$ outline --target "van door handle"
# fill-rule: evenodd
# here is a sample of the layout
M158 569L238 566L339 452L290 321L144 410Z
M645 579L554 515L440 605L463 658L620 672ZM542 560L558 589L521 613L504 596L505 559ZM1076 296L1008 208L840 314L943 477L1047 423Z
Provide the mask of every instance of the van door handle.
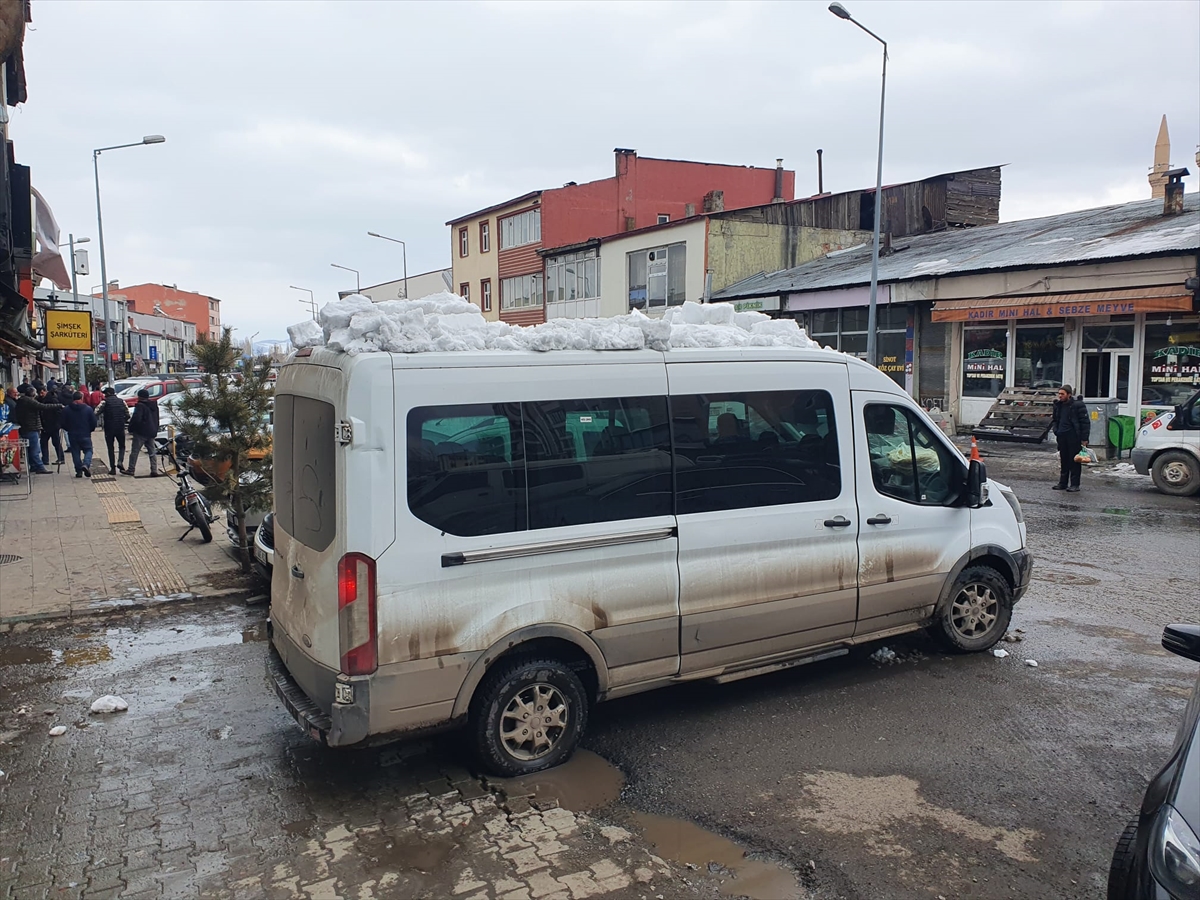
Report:
M874 516L867 519L867 524L872 525L884 525L889 524L893 521L890 516L879 514L881 515Z
M293 565L291 569L291 575L296 578L300 579L304 579L305 575L298 565Z
M852 524L850 520L843 516L840 515L832 519L823 520L826 527L832 527L837 528L846 527Z

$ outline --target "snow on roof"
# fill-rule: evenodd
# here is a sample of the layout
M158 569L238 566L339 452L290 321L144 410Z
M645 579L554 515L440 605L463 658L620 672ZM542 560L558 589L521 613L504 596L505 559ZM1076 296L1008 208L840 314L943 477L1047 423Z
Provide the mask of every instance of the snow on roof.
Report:
M286 329L294 348L319 347L352 355L374 352L411 353L447 351L498 350L549 352L557 350L669 350L676 348L782 347L821 349L792 319L773 319L759 312L737 312L729 304L703 305L690 302L667 310L662 319L652 319L635 310L621 317L589 319L556 319L540 325L522 327L485 319L478 307L458 296L443 291L418 300L393 300L377 303L358 293L325 305L319 312L319 321L305 320Z

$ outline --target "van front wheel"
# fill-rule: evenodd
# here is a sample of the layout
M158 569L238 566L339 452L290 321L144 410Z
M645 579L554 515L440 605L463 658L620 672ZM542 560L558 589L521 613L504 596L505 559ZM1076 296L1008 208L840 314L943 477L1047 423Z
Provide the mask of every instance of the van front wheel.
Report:
M525 658L499 664L481 683L473 706L470 726L478 755L483 766L494 774L511 777L535 772L561 764L572 755L585 728L588 712L587 695L581 682L572 670L558 660Z
M978 652L992 647L1005 633L1011 620L1012 597L1008 582L997 572L986 565L966 568L955 580L949 600L936 619L932 629L933 633L948 650L957 653Z

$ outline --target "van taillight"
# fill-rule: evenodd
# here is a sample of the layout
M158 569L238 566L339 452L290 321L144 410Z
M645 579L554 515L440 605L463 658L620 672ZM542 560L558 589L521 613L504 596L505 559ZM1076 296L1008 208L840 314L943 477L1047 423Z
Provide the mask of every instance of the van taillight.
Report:
M342 557L338 565L338 616L341 671L348 675L367 675L377 669L376 608L376 576L375 561L364 554L350 553Z

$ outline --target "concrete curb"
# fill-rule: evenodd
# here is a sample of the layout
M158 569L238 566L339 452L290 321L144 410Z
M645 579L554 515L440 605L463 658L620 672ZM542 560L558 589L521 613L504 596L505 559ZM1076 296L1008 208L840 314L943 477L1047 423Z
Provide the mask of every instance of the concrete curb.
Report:
M100 617L113 614L161 607L174 603L188 603L198 605L205 602L245 599L248 605L259 597L269 600L269 595L264 595L261 587L248 586L215 590L201 593L183 592L167 595L134 595L97 601L83 608L6 616L0 616L0 627L25 622L41 622L59 619L74 621L91 617Z

